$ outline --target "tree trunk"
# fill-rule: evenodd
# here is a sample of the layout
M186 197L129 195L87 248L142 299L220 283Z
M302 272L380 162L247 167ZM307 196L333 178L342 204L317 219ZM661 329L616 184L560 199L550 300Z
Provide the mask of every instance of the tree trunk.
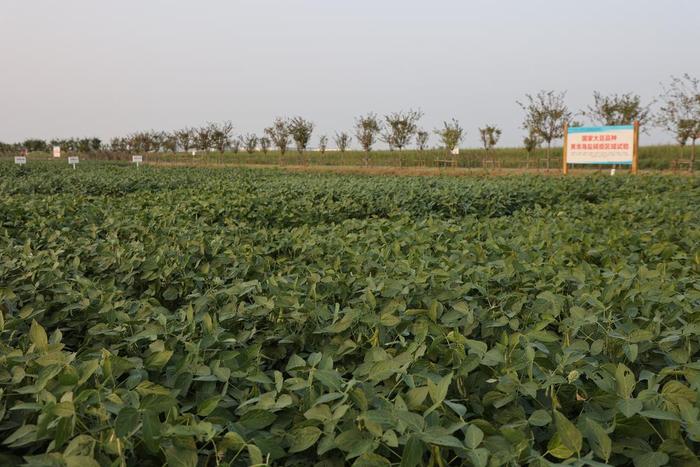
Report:
M696 153L695 148L696 150L696 138L692 140L691 153L691 157L689 165L689 171L693 173L694 167L695 157Z
M551 146L551 142L552 141L548 142L546 158L546 167L548 171L550 168L550 160Z

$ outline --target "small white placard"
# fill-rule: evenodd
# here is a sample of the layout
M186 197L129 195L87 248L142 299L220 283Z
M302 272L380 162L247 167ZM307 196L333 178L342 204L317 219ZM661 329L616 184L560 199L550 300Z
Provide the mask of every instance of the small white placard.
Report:
M14 159L15 164L21 165L25 165L27 162L27 160L25 156L15 156Z
M452 149L451 152L452 155L459 155L459 147L456 147Z
M77 156L69 156L68 159L68 163L73 166L74 170L76 165L77 164L79 163L79 157Z
M60 158L61 156L61 151L60 146L53 146L53 157L56 158Z
M142 163L143 161L143 156L141 155L132 155L132 162L135 163Z

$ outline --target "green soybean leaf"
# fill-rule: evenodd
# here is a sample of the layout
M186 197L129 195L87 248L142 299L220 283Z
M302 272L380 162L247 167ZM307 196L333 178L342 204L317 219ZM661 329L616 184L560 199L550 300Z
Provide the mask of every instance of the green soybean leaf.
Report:
M310 426L291 431L291 444L289 450L290 453L294 453L303 451L314 445L321 435L322 434L321 430L316 427Z
M583 438L581 433L572 422L567 419L564 415L555 410L554 415L555 424L557 429L557 433L562 444L568 449L578 454L581 450Z

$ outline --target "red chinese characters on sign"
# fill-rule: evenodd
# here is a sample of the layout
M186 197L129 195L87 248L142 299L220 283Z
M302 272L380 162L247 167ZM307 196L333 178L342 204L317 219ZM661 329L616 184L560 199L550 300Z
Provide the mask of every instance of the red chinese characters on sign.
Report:
M603 135L582 135L582 141L586 142L601 141L613 141L617 140L617 135L605 134Z

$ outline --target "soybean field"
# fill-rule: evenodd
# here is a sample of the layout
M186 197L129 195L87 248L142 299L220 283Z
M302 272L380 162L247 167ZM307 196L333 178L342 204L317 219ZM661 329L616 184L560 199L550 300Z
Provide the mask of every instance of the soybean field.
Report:
M94 162L72 168L41 161L24 168L0 162L0 465L61 466L390 466L699 466L700 440L700 177L665 175L623 176L413 177L293 173L270 169L131 167Z

